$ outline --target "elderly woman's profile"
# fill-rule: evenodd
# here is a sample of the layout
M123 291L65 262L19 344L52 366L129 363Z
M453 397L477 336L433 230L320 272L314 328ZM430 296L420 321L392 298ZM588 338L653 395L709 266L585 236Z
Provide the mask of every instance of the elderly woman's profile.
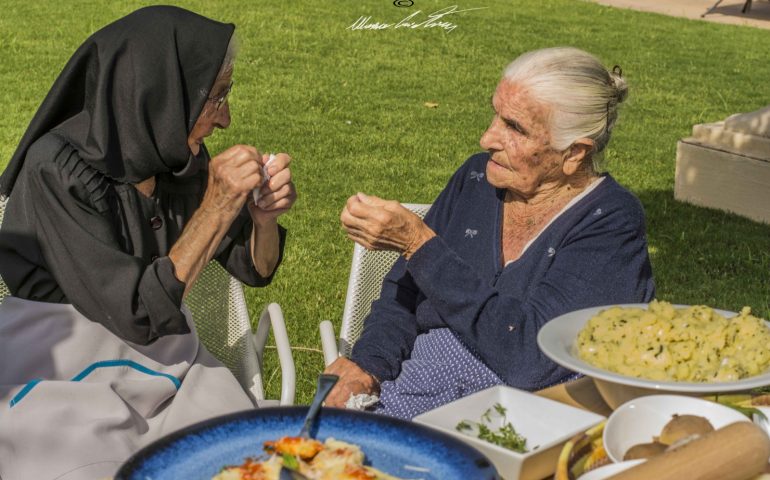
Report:
M396 202L358 193L349 199L340 217L349 238L370 249L394 250L403 254L387 276L349 359L339 357L326 371L342 376L326 404L342 407L354 394L380 394L375 411L406 419L497 383L534 391L571 379L574 374L552 362L539 351L535 340L539 329L552 318L570 311L604 304L646 302L654 297L654 285L647 249L643 208L637 199L600 168L600 160L616 122L618 107L628 93L620 69L607 70L594 56L574 48L550 48L523 54L507 66L492 98L493 119L479 143L486 152L472 156L456 171L423 220Z
M235 54L234 27L176 7L149 7L137 11L95 32L71 57L32 120L0 181L0 194L9 197L0 235L0 274L12 293L0 306L0 478L5 480L50 479L89 479L109 477L126 458L142 446L168 432L211 416L254 407L231 373L199 344L183 300L205 265L213 258L234 276L251 287L268 285L281 259L286 232L276 221L296 199L287 154L277 154L272 161L250 145L235 145L212 157L206 148L204 138L230 125L228 95L231 89ZM258 204L252 192L259 187Z

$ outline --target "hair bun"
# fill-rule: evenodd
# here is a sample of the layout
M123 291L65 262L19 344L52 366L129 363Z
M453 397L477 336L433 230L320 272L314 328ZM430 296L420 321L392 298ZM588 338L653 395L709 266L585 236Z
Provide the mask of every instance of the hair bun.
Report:
M622 75L622 69L616 65L609 73L611 84L615 91L615 97L617 104L622 103L626 98L628 94L628 86L626 81Z

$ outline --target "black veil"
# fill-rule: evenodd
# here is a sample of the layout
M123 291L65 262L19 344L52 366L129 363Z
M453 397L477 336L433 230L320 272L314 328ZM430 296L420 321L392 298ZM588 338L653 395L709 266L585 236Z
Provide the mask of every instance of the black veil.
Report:
M97 31L82 44L67 63L33 118L0 180L0 197L9 196L31 144L51 130L64 137L87 163L111 178L126 183L135 183L160 173L177 171L185 167L190 156L187 138L204 106L224 59L235 26L214 21L183 9L169 6L153 6L138 10Z

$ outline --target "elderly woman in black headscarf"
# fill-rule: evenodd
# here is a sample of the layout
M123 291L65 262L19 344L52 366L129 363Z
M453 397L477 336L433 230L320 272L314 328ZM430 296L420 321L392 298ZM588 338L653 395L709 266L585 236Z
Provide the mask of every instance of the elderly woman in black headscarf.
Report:
M286 153L270 158L248 145L236 145L211 158L203 138L230 124L227 96L232 86L233 27L175 7L152 7L138 10L95 33L75 52L38 110L0 181L0 194L9 198L0 236L0 274L12 293L0 306L0 477L6 480L38 478L98 478L112 475L118 465L139 447L165 433L209 416L254 407L233 376L200 345L182 301L204 266L213 258L244 283L257 287L269 283L281 259L285 235L276 218L291 207L296 198Z

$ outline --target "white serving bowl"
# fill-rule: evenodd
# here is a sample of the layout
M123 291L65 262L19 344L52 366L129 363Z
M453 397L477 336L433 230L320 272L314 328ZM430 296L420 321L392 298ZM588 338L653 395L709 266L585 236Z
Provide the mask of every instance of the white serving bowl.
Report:
M604 420L602 416L582 410L524 391L504 386L496 386L473 394L425 413L414 418L415 422L421 423L458 437L482 452L491 460L502 477L509 480L539 480L554 473L562 445L575 434L582 432ZM529 452L520 454L457 431L456 426L461 420L479 422L484 412L498 403L506 409L507 421L511 423L515 430L526 438Z
M616 474L638 465L645 460L631 460L618 463L614 463L591 470L580 476L577 480L605 480Z
M652 442L654 437L660 435L662 429L671 419L674 414L698 415L707 419L716 430L733 423L743 421L750 421L746 416L731 408L714 402L685 396L673 395L654 395L637 398L622 405L611 414L605 426L603 434L603 444L609 458L614 462L622 462L626 451L634 445Z
M663 381L659 381L627 376L594 366L580 359L577 353L576 342L578 334L589 319L606 309L616 306L627 308L647 308L649 304L623 304L589 308L568 313L552 319L540 329L537 339L538 345L545 355L566 368L592 377L600 394L608 405L613 409L630 400L641 396L668 393L683 395L700 396L718 393L749 390L755 388L770 385L770 372L736 381L703 383ZM728 318L735 316L735 312L714 309L714 311ZM686 305L673 305L677 309L689 307Z

